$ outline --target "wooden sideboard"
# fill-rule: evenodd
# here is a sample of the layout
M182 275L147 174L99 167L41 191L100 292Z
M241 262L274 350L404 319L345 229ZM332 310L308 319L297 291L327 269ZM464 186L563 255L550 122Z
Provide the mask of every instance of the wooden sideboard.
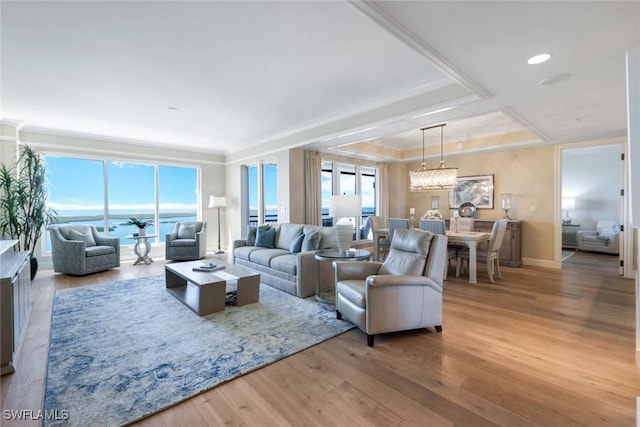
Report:
M508 222L500 252L500 265L503 265L511 267L518 267L522 265L521 246L521 220L509 220ZM474 230L491 233L495 220L474 219ZM447 228L449 227L449 220L445 220Z
M28 251L14 251L13 247L18 241L0 240L0 375L14 372L16 354L25 331L30 308L29 296L30 278L30 257Z

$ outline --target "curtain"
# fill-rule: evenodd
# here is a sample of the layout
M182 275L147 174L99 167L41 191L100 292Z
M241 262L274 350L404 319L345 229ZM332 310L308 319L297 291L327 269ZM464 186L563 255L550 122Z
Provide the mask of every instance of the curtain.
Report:
M384 224L386 224L389 217L389 203L390 199L389 194L389 180L388 163L380 162L376 164L377 166L379 174L379 183L378 181L379 189L379 210L378 215L384 220Z
M305 198L305 223L313 225L322 225L321 214L321 157L319 152L304 150L304 173L306 197Z

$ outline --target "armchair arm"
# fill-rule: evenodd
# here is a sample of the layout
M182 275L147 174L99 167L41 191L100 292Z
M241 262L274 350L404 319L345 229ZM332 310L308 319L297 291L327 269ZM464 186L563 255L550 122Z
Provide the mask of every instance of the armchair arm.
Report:
M195 233L196 246L198 249L198 258L203 258L206 254L206 236L207 238L206 231L206 223L203 223L202 227L200 232Z
M432 279L428 277L415 275L373 275L366 278L366 286L378 287L401 286L428 286L441 293L442 291L442 287Z
M371 261L334 261L333 265L335 272L335 279L336 283L342 280L364 280L369 276L377 274L383 262Z
M174 231L173 232L165 234L165 244L167 245L172 241L177 239L177 233L178 232Z
M81 241L68 240L67 241L56 227L49 228L52 248L52 259L54 267L54 271L70 271L79 272L84 271L86 257L85 253L86 247L85 242Z

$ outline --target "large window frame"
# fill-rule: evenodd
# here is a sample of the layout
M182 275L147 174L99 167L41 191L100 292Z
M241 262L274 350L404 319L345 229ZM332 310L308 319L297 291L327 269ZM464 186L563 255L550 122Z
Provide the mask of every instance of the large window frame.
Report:
M260 162L260 163L244 166L244 172L246 183L246 191L243 191L244 207L244 212L243 217L246 217L246 223L255 227L259 224L272 223L278 223L278 217L277 163L273 162ZM274 190L268 194L267 189Z
M363 235L363 228L368 217L375 215L379 209L378 184L379 175L377 167L355 164L351 164L344 162L326 160L322 162L321 170L322 214L322 223L326 226L334 225L332 219L329 215L329 196L341 194L360 194L362 198L361 215L355 218L354 229L360 232L354 233L355 241L366 239L370 239L370 233ZM373 188L366 188L369 181Z
M99 158L74 154L52 153L45 155L45 160L53 158L77 161L98 162L102 164L102 207L91 209L96 211L95 215L84 215L95 219L92 221L104 235L116 235L121 238L121 246L131 246L135 244L135 240L127 240L121 235L124 229L114 232L113 221L121 225L126 221L121 215L116 218L111 211L113 204L110 198L110 188L109 169L125 165L152 167L153 193L152 202L148 203L148 212L143 213L145 217L154 220L154 224L148 228L148 234L156 234L156 238L150 239L153 244L164 242L165 231L172 227L183 216L175 217L175 221L166 221L167 210L166 201L161 201L160 196L166 192L161 188L162 183L160 177L165 175L168 168L176 168L187 169L182 173L189 174L194 173L194 185L195 199L194 203L187 203L194 208L184 207L182 214L196 214L194 215L184 215L184 218L202 220L202 187L201 180L202 172L199 166L158 161L150 161L145 159L131 160L125 160L114 157L108 158ZM46 254L50 252L50 244L47 233L45 243L42 248L42 252ZM130 217L142 216L141 212L132 207ZM136 191L136 183L131 183L129 189L134 195ZM52 184L56 183L55 177L49 176L49 180ZM82 218L65 222L78 223ZM48 204L53 203L49 199ZM101 210L101 214L96 213Z

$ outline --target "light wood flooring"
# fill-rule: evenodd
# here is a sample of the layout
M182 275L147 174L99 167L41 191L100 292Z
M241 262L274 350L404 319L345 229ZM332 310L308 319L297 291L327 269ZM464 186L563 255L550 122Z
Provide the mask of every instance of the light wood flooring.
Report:
M477 286L468 284L466 277L456 278L452 269L445 287L443 333L423 330L377 336L375 348L368 348L365 335L356 329L218 387L137 423L141 426L331 426L635 426L636 397L640 395L640 369L634 366L634 282L617 275L617 257L579 253L565 261L562 271L530 267L502 268L503 278L490 285L483 266L479 266ZM42 409L52 296L55 289L101 283L163 273L164 261L159 260L148 266L124 265L118 269L77 279L42 270L32 284L33 311L16 373L2 377L2 409ZM32 426L40 422L10 422L3 418L0 425ZM109 423L96 414L96 426Z

